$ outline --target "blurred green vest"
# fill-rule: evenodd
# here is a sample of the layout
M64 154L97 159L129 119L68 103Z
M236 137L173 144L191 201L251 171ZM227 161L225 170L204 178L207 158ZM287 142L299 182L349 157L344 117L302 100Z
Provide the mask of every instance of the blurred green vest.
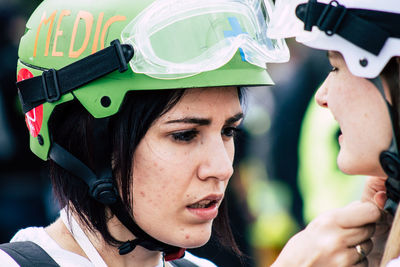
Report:
M305 114L301 130L299 145L299 171L298 184L304 200L304 217L306 222L310 221L322 212L335 208L344 206L354 200L360 199L365 180L365 176L352 176L344 174L338 169L336 161L339 150L338 138L339 126L328 109L318 106L313 97Z

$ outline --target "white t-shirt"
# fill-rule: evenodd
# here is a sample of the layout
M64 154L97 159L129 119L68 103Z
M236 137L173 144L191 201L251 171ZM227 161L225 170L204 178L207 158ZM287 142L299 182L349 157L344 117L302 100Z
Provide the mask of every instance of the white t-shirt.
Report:
M71 252L62 248L45 232L43 227L31 227L18 231L14 237L12 238L11 242L26 241L32 241L40 246L53 258L56 263L62 267L96 267L88 259L77 254ZM185 252L185 256L184 258L201 267L216 267L216 265L209 261L205 259L200 258L193 255L188 252ZM20 267L8 254L1 250L0 251L0 266L15 267ZM161 261L156 267L162 267L163 265Z
M400 267L400 257L395 259L394 259L389 262L386 266L387 267Z

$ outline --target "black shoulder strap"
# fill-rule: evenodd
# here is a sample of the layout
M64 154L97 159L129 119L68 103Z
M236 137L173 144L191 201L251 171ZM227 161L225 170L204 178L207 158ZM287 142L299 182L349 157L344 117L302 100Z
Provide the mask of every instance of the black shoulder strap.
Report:
M25 241L23 242L16 242L1 244L0 249L7 253L10 256L22 267L60 267L40 246L33 242L29 241ZM168 262L174 267L199 267L195 264L186 259L184 258Z
M7 253L10 256L22 267L60 267L41 247L33 242L29 241L25 241L23 242L14 242L2 244L0 245L0 249Z
M169 263L174 267L197 267L199 266L195 264L186 259L182 258L182 259L175 260L167 262Z

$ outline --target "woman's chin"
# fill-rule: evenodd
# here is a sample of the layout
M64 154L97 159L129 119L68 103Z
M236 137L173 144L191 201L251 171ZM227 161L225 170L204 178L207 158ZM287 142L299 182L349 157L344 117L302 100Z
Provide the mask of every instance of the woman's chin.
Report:
M353 160L353 158L347 158L339 153L337 160L337 164L339 169L344 173L350 175L356 175L379 176L383 176L385 175L383 170L378 160L371 160L370 162L364 161L357 159Z
M353 167L351 163L345 156L343 150L343 148L341 148L337 157L337 165L340 171L346 174L347 174L351 175L353 171Z
M184 247L189 249L193 248L197 248L202 246L206 244L209 240L209 237L208 239L198 240L191 240L188 242L184 242L185 246Z
M185 248L195 248L200 247L206 244L209 240L211 236L211 230L209 231L204 230L199 232L194 231L189 234L186 234L182 240L181 242L183 243Z
M188 229L188 228L181 231L180 231L175 235L171 238L167 238L162 241L164 242L177 247L188 248L195 248L200 247L206 244L209 240L211 236L211 229L204 229L206 228L200 229Z
M185 249L197 248L202 246L206 244L209 240L209 238L200 237L192 236L184 236L184 239L180 239L174 240L174 242L173 244L169 244L178 247L187 248Z
M360 170L359 170L350 164L341 162L340 163L339 159L337 163L339 170L345 174L350 175L355 175L360 174Z

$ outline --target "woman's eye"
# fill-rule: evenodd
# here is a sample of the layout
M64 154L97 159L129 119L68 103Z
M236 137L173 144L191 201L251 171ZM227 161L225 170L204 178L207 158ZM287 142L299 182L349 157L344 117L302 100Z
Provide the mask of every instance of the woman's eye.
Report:
M189 130L187 131L177 132L172 134L172 136L175 141L179 141L188 142L192 140L198 135L198 131L194 130Z
M339 70L338 69L337 67L332 67L331 72L335 72Z
M222 130L222 134L228 137L234 137L241 131L238 128L234 127L227 127Z

